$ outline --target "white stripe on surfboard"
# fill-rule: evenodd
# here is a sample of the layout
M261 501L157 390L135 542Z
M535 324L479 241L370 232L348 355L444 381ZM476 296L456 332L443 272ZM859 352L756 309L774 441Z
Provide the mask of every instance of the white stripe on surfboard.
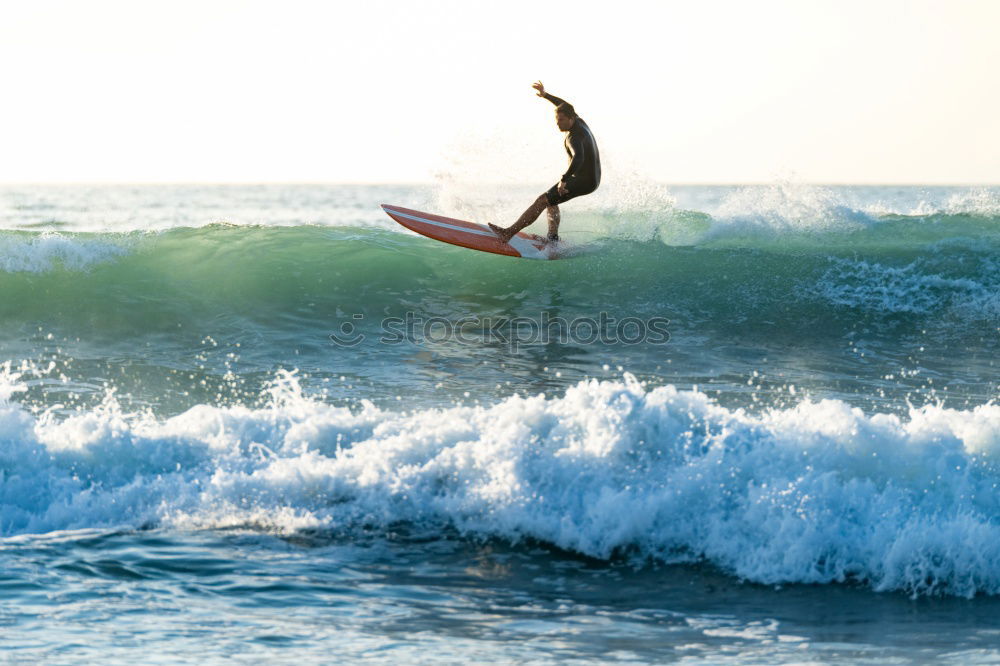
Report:
M454 225L442 222L432 220L390 209L394 215L398 215L416 221L454 230L496 238L496 236L493 232Z

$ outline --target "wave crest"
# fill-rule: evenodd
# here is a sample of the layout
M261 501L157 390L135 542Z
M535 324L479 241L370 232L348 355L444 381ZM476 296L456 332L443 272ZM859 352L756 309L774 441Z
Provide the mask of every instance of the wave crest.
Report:
M41 273L61 269L71 271L84 271L97 264L110 261L127 253L128 247L120 238L116 241L108 235L85 237L77 234L67 235L57 232L48 231L39 233L17 232L0 232L0 271L8 273L22 272Z
M200 406L164 421L147 414L122 414L111 393L101 407L62 420L30 414L7 396L0 406L0 438L5 441L0 492L6 534L118 525L161 525L204 528L251 524L284 532L309 527L342 531L411 523L431 529L457 529L470 537L535 538L600 559L625 554L668 562L706 560L742 578L763 583L862 581L876 589L969 596L1000 593L1000 468L1000 406L990 404L963 411L932 406L911 410L908 420L886 414L869 415L840 401L803 402L792 408L754 415L721 407L704 394L664 387L648 390L630 376L613 382L583 381L559 397L512 397L489 406L466 406L401 413L382 411L365 402L351 410L303 397L294 373L281 373L271 390L270 403L262 408ZM19 381L7 368L6 384Z

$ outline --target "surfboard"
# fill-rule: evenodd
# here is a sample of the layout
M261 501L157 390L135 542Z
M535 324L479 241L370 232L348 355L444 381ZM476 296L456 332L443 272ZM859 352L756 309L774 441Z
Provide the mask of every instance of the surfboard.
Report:
M487 226L469 221L455 219L387 204L381 204L384 211L399 224L426 237L447 243L480 251L509 256L536 259L557 259L554 245L550 245L545 238L532 234L518 233L507 243L502 242Z

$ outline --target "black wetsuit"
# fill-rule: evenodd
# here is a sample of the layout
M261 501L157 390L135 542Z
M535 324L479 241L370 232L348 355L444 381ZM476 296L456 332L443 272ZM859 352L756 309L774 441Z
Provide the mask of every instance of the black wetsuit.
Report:
M596 190L600 183L601 173L599 154L595 139L588 125L581 118L577 116L563 143L570 158L570 164L560 182L564 183L569 193L561 194L558 190L559 182L545 193L549 205L558 205L578 196L588 194ZM546 92L543 97L557 106L565 101Z

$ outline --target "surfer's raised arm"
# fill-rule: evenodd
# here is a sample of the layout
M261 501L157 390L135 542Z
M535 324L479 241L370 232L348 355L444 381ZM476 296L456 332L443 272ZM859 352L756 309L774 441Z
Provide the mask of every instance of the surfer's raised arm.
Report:
M557 107L561 104L565 104L565 101L545 91L544 86L540 80L531 85L537 91L537 95L549 101Z

